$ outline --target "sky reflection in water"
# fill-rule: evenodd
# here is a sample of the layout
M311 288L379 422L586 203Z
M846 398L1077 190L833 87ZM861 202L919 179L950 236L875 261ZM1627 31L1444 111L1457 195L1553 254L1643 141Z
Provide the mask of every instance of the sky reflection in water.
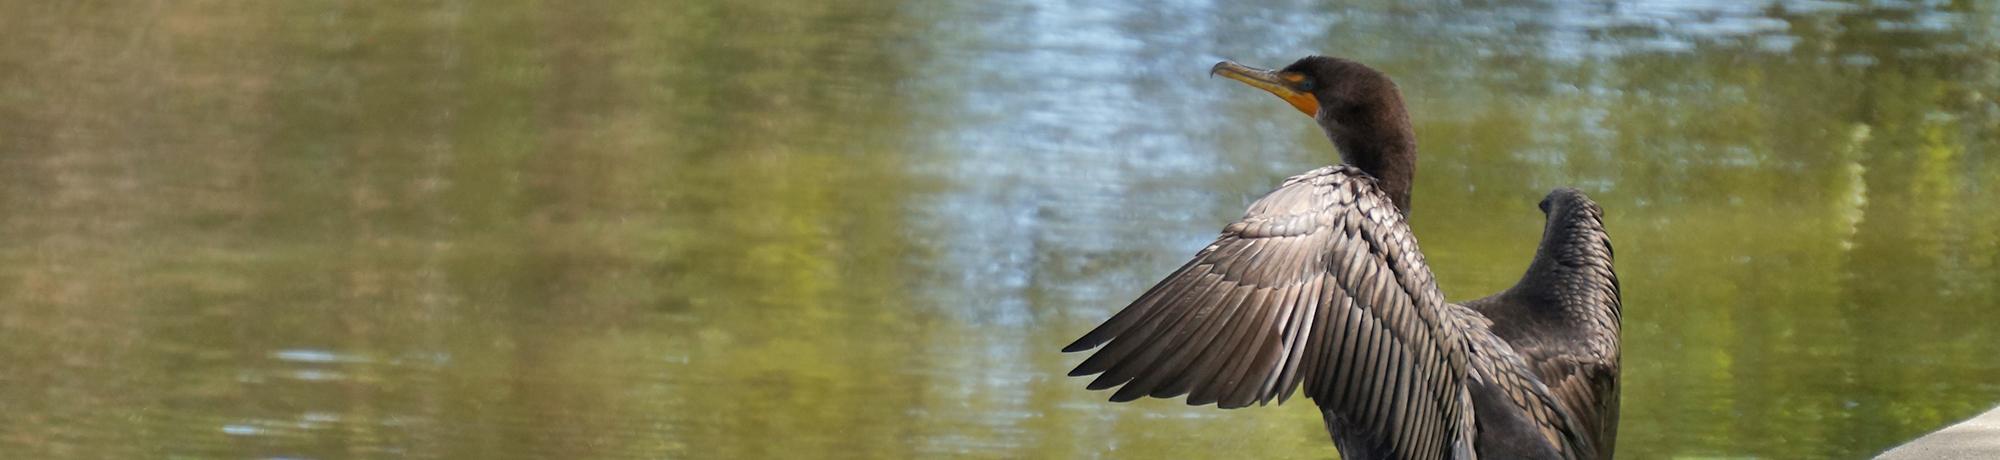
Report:
M1320 133L1280 102L1202 73L1219 58L1273 67L1314 51L1360 59L1395 76L1412 106L1422 151L1412 224L1448 296L1461 300L1504 289L1524 267L1541 225L1534 203L1551 187L1578 186L1604 204L1626 296L1624 416L1618 449L1626 456L1860 457L2000 401L1996 299L2000 299L2000 119L1997 14L1993 6L1910 2L1371 3L1339 10L1312 2L694 2L618 2L557 9L529 3L4 6L0 26L23 38L1 46L0 116L0 376L0 447L27 457L510 458L1325 457L1333 451L1306 405L1224 411L1161 400L1114 405L1061 374L1080 358L1055 351L1157 280L1284 177L1336 160Z

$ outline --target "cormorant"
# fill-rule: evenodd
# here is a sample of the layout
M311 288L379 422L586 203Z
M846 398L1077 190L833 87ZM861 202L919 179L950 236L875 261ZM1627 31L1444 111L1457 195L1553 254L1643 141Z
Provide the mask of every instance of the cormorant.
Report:
M1099 374L1089 389L1118 388L1111 401L1187 395L1188 404L1234 408L1286 400L1297 386L1320 407L1326 427L1344 459L1528 458L1610 458L1615 440L1618 401L1620 294L1600 207L1581 192L1566 188L1554 190L1539 204L1547 219L1539 247L1522 280L1506 291L1462 304L1447 303L1406 223L1415 168L1416 142L1399 90L1382 72L1345 59L1311 55L1275 72L1222 61L1210 71L1272 93L1315 120L1338 150L1342 163L1296 175L1252 205L1242 219L1226 226L1218 239L1121 311L1065 348L1066 353L1102 347L1069 373L1073 376Z

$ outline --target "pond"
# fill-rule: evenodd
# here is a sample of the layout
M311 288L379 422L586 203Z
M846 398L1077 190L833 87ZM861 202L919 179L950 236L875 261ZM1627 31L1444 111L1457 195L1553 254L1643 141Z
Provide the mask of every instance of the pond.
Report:
M1624 290L1624 387L1619 452L1625 457L1860 458L2000 402L2000 20L1993 3L1772 1L1450 2L1148 1L828 2L681 0L673 2L29 2L0 7L0 205L0 449L22 458L1327 458L1334 453L1309 402L1227 411L1159 399L1116 405L1063 374L1083 357L1057 351L1171 271L1283 177L1338 160L1314 126L1279 101L1204 72L1221 58L1272 67L1315 52L1358 59L1394 76L1410 101L1421 152L1411 224L1449 298L1472 299L1512 285L1541 232L1536 200L1554 186L1580 187L1605 207Z

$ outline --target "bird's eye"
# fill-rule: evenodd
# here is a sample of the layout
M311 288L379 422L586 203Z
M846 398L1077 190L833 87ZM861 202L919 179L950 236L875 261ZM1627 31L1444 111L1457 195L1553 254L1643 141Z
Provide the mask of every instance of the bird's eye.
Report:
M1315 82L1310 79L1301 80L1297 85L1297 89L1301 91L1310 92L1315 90L1316 86Z

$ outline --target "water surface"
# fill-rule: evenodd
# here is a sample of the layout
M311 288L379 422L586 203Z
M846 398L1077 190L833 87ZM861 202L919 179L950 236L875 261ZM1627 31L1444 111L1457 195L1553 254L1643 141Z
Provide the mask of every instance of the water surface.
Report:
M1339 8L1301 1L682 2L308 2L10 3L0 13L0 246L0 456L12 458L1325 458L1333 453L1309 404L1224 411L1162 399L1112 405L1062 373L1082 358L1056 350L1145 290L1284 177L1336 160L1320 133L1281 102L1203 72L1222 57L1273 67L1315 51L1361 59L1397 77L1411 104L1422 152L1412 224L1448 296L1466 300L1508 287L1526 264L1541 226L1535 203L1550 187L1578 186L1606 207L1625 290L1623 418L1619 450L1626 457L1856 458L2000 402L2000 28L1994 5L1969 2L1370 2Z

